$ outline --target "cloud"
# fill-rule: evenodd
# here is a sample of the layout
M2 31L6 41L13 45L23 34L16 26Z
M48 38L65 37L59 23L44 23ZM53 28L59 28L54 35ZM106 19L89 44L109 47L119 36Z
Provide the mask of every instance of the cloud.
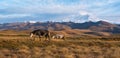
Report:
M79 1L81 0L33 0L35 1L31 0L20 0L22 1L19 0L15 1L17 0L13 0L9 1L4 1L2 2L2 6L7 8L3 8L6 10L10 9L9 12L11 11L12 12L20 13L18 12L23 13L42 13L40 12L45 13L66 13L64 12L69 13L71 13L72 11L72 13L77 11L86 7L86 5L79 4ZM6 4L6 6L4 5L3 4ZM15 11L12 11L13 10Z
M82 15L80 16L88 15L92 15L94 18L97 17L96 19L90 19L93 20L101 20L97 18L99 18L99 16L115 15L113 16L115 16L120 14L119 7L120 9L120 1L118 0L0 0L0 14L1 12L0 18L18 18L32 16L36 18L36 20L41 19L41 20L45 19L43 18L44 16L46 20L60 20L59 17L62 18L66 19L67 20L71 20L67 18L70 18L68 17L75 14L79 14L78 13ZM57 14L56 16L49 16L47 17L47 14ZM70 14L68 15L62 16L65 14ZM62 14L63 15L60 15L58 14ZM42 14L43 17L41 17ZM103 17L102 20L104 19ZM40 13L41 15L39 15ZM45 13L46 15L44 15ZM108 18L107 20L109 20ZM80 20L80 17L79 18Z
M62 21L69 22L70 21L78 23L80 23L88 21L95 21L106 20L104 19L98 18L98 17L88 12L84 11L80 11L80 13L72 14L64 18L62 18Z
M30 16L32 15L28 14L9 14L7 15L0 15L1 20L2 19L7 18L18 18Z
M91 13L84 11L80 11L80 13L79 11L80 15L89 15Z
M5 10L12 9L12 10L9 10L9 13L11 11L11 12L15 12L15 13L74 13L85 10L85 11L91 11L92 12L99 10L101 11L104 8L107 7L106 5L108 5L110 3L114 2L115 3L114 1L111 0L101 0L99 1L99 0L92 0L92 1L91 0L89 1L89 0L34 0L34 1L33 0L10 0L10 1L6 0L2 2L2 6L4 7L4 6L6 7ZM115 0L115 1L118 1L118 0ZM12 11L13 9L14 11ZM99 16L99 13L98 13ZM4 4L6 4L4 5ZM99 7L101 7L99 8ZM5 5L6 5L6 6ZM94 9L95 8L95 9ZM34 10L34 11L33 10Z

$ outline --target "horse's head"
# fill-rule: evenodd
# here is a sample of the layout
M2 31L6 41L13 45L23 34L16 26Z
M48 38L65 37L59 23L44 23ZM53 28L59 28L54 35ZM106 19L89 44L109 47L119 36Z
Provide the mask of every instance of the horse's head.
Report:
M30 37L33 37L33 33L30 33Z

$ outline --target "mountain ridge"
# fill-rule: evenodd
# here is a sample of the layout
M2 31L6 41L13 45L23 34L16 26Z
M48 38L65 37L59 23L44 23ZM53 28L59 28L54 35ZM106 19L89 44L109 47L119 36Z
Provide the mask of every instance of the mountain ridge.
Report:
M104 21L99 21L95 22L89 21L87 22L81 23L67 22L40 22L32 23L28 22L14 23L8 23L0 24L0 30L27 30L42 29L57 30L61 30L76 29L88 29L93 31L104 32L116 33L120 33L120 25L114 24Z

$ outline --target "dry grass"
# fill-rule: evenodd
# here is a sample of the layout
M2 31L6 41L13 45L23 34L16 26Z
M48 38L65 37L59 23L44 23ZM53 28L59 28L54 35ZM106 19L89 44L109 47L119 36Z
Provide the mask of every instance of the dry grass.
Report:
M33 40L28 37L28 35L26 36L15 35L17 36L10 35L8 36L9 35L2 35L4 36L0 36L0 58L119 58L120 56L120 41L118 40L114 40L115 38L114 36L114 39L110 38L110 39L108 37L102 38L83 37L66 38L66 40L65 41L61 39L53 39L50 41L46 41L42 40L42 41L35 39L37 40ZM15 34L23 34L18 32L18 33ZM23 35L26 35L24 32ZM118 37L117 37L118 39L120 38ZM107 39L108 39L110 40L106 40Z

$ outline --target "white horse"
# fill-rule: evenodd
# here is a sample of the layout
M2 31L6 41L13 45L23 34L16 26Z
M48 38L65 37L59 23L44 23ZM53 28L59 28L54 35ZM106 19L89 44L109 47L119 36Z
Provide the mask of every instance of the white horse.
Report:
M57 35L53 35L52 38L55 39L65 39L65 36L61 34L55 34Z

